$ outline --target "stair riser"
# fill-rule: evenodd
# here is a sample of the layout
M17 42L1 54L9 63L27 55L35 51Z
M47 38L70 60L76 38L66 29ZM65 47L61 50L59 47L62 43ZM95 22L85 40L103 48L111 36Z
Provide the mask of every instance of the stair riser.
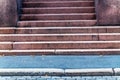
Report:
M74 29L25 29L27 30L21 29L17 29L16 32L18 34L59 34L64 33L62 34L67 33L108 33L105 31L107 30L103 28L99 29L93 29L95 28L87 29L81 29L78 28ZM118 33L119 31L120 33L120 31L119 29ZM117 31L115 32L116 33L117 33ZM4 33L5 33L5 32L4 31Z
M39 29L33 29L35 28L32 29L28 28L30 29L23 28L25 29L14 28L16 29L9 29L5 28L7 29L0 29L0 34L15 34L13 33L22 34L55 34L59 33L57 34L61 33L65 34L63 33L120 33L120 28L83 28L85 29L80 28L72 29L74 28L66 29L61 29L63 28L57 29L41 29L37 28Z
M77 36L73 35L75 36L0 36L0 41L5 41L3 42L8 41L13 41L11 42L17 41L22 42L26 41L24 42L31 41L70 41L68 40L75 41L95 41L93 40L97 41L98 40L98 36L94 35L95 36L89 35ZM120 39L119 38L119 40L120 40Z
M120 28L87 28L81 29L83 28L79 29L81 28L75 28L77 29L70 28L72 29L17 29L15 30L17 34L30 34L28 33L35 34L56 34L59 33L57 34L62 33L64 34L65 33L120 33ZM7 32L2 32L5 33ZM100 26L99 25L99 27L100 27Z
M65 3L67 2L61 2L63 3L59 2L54 3L53 1L53 3L51 2L52 3L48 2L50 3L44 2L46 3L42 2L40 3L23 3L23 7L27 8L40 7L87 7L94 6L94 2L69 2Z
M34 55L32 56L37 55L88 55L86 56L90 55L120 55L120 52L116 50L117 51L93 51L95 50L91 51L75 51L69 52L71 51L66 52L62 51L64 52L55 51L51 52L47 51L33 52L29 52L29 49L27 53L27 50L26 52L20 51L22 52L13 51L15 52L0 52L0 55L3 56L16 56L14 55L18 56L16 55L20 56L29 55ZM114 53L115 54L113 54L113 53Z
M23 2L33 2L46 1L95 1L93 0L23 0Z
M22 13L25 14L53 14L57 13L55 14L64 13L94 13L95 12L95 8L73 8L75 9L71 8L61 8L63 9L59 8L54 9L50 8L39 9L33 8L34 9L29 8L28 10L28 8L24 8L23 10L22 8Z
M15 33L15 29L0 29L0 34L14 34Z
M15 44L14 43L13 48L17 50L21 50L36 49L119 49L120 47L120 43L62 43L64 44L58 43L54 44L50 43L51 44L47 43L40 44L36 43L38 44Z
M15 42L15 41L19 42L23 42L26 41L24 42L31 41L119 41L120 39L120 35L85 35L77 36L73 35L75 36L0 36L0 41L3 42L7 41L6 42L8 41Z
M28 16L30 15L25 16L27 15L22 15L21 18L21 20L27 21L32 20L89 20L97 18L96 17L96 15L94 14L90 15L47 15L49 16L45 15L46 16L42 15L38 15L40 16L33 15L35 16L32 15Z
M38 27L52 27L50 26L55 27L62 27L67 26L65 27L78 26L92 26L96 25L96 21L72 21L68 22L70 21L66 22L62 22L64 21L60 22L59 21L57 22L46 22L42 21L44 22L19 22L18 25L20 27L35 27L33 26Z
M13 48L12 44L0 44L0 50L12 50Z

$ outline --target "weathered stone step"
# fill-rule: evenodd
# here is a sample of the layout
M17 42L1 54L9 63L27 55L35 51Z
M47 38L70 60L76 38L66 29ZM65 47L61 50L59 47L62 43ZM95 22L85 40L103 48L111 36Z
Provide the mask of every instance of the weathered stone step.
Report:
M0 27L0 34L14 34L16 29L16 27Z
M40 27L52 27L50 26L55 27L60 27L64 26L68 27L73 26L92 26L96 25L97 21L95 20L44 20L40 21L19 21L18 24L19 27L35 27L33 26Z
M20 55L120 55L120 49L44 49L40 50L0 50L0 54L1 56L5 56Z
M95 1L93 0L23 0L23 2L33 2L46 1L51 1L49 2L54 1Z
M12 50L13 48L13 42L0 42L0 50Z
M87 7L94 6L95 5L94 1L41 1L37 2L23 2L22 6L23 4L23 7L28 8L29 8L32 7L30 8L37 7Z
M27 50L31 49L35 50L44 49L120 49L120 41L44 41L46 42L40 41L42 42L14 42L13 45L13 49L18 50Z
M44 42L0 42L0 50L35 50L50 49L120 49L120 41L46 41Z
M91 26L93 27L90 26L88 27L24 27L26 28L22 27L24 28L14 27L0 27L0 34L65 34L68 33L66 34L73 33L120 33L120 27L118 26Z
M0 37L0 41L3 42L9 41L14 42L20 42L35 41L116 41L120 40L120 33L90 33L92 34L88 33L90 34L86 33L82 34L78 33L79 34L1 34Z
M72 13L74 14L25 14L21 15L20 21L21 20L25 21L34 20L87 20L96 19L96 14L94 13L88 13L78 14Z
M94 13L95 11L95 7L51 7L49 8L22 8L22 13L25 14L54 14L67 13Z

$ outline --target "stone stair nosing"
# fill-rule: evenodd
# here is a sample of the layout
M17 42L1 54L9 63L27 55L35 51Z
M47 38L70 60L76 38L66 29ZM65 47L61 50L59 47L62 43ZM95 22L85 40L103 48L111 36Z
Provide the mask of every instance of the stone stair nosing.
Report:
M86 33L120 33L120 26L91 26L87 27L0 27L0 34L61 34L61 33L63 34L68 33L66 34L73 33L83 33L81 34Z
M38 1L36 2L43 1L95 1L93 0L23 0L23 2L35 2Z
M31 55L35 56L33 55L120 55L120 49L46 49L36 50L32 50L28 49L30 50L0 50L0 56L16 56L20 55L19 56Z

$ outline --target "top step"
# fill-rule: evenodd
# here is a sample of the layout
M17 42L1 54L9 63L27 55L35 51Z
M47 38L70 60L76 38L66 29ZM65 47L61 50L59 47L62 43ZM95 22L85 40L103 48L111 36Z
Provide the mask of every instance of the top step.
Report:
M35 2L38 1L36 2L43 1L95 1L93 0L23 0L23 2Z

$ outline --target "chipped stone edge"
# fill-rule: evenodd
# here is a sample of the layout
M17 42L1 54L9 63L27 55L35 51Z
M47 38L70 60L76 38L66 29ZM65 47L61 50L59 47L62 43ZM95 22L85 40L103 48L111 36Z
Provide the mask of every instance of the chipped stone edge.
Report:
M120 76L120 68L115 68L114 71L114 75L116 76Z
M32 69L28 68L30 69L22 68L18 68L14 69L0 69L0 76L115 76L114 72L115 73L116 70L116 75L119 74L120 76L120 69L114 69L113 71L113 68L107 68L93 69L62 69L48 68L30 68Z

